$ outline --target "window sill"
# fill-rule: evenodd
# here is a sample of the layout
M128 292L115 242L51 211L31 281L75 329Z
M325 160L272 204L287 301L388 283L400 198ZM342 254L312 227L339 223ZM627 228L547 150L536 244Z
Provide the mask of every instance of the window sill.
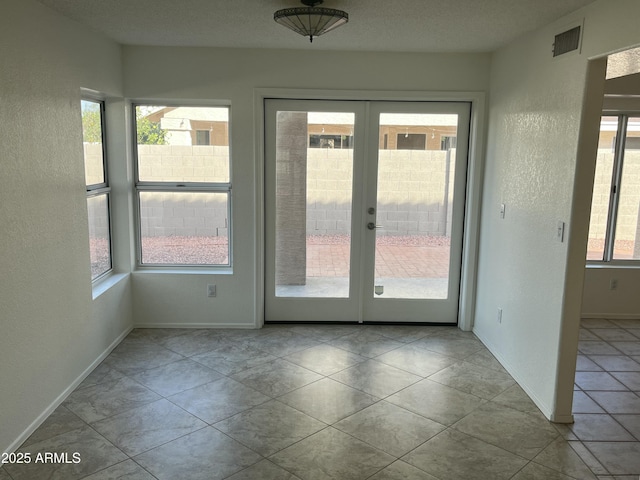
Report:
M210 268L204 267L201 268L197 267L177 267L173 268L161 267L137 267L134 272L136 274L158 274L197 275L233 275L233 269L229 267Z
M130 274L120 273L113 273L106 276L93 284L92 289L92 295L93 301L99 297L107 291L119 283L127 278Z
M593 261L586 264L587 269L601 270L610 269L640 269L640 261L636 260L616 260L618 261L602 262L595 262Z

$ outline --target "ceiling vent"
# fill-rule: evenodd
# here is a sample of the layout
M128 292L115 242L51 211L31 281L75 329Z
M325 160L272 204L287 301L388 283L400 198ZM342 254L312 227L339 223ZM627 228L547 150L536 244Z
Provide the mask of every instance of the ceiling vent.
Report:
M580 46L581 34L581 26L577 26L555 36L555 40L553 46L553 57L557 57L564 54L578 50Z

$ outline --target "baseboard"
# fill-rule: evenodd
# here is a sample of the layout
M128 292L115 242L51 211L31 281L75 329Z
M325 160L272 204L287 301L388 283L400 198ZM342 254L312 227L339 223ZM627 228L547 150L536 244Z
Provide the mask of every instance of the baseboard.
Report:
M2 451L6 453L12 453L24 443L33 433L66 399L84 380L120 343L131 331L131 327L117 337L90 366L86 369L33 421L14 442L9 445L8 448Z
M497 349L484 337L481 331L474 329L473 332L490 351L518 384L532 400L546 418L551 421L557 423L573 423L573 415L568 415L558 416L554 414L553 408L551 408L544 402L536 396L536 395L528 386L524 380L513 367L510 363L505 360L503 356L497 353Z
M552 415L550 419L551 422L561 424L573 424L574 422L574 416L572 415L557 415L559 416Z
M134 328L175 328L198 329L219 329L224 328L247 329L252 329L259 328L253 323L249 324L227 323L142 323L134 324Z
M580 318L587 319L601 319L628 320L626 319L633 320L640 320L640 314L625 314L603 313L582 313Z

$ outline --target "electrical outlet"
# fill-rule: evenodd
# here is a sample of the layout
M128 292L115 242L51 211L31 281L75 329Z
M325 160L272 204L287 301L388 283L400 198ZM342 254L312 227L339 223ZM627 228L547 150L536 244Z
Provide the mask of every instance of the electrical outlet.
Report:
M618 286L618 280L616 279L611 279L610 282L610 290L616 290Z
M502 322L502 312L503 314L502 308L498 308L497 317L497 321L500 325Z
M503 219L505 218L506 206L503 202L500 206L500 218Z
M208 284L207 287L207 296L210 297L216 297L216 285L214 284Z

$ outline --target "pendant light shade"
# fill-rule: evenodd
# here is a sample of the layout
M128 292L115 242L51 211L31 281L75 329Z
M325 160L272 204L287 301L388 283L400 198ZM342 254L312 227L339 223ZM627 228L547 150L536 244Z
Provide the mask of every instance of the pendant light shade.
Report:
M274 13L274 20L278 23L304 36L309 36L311 43L314 38L334 29L348 22L349 17L347 13L340 10L318 7L315 6L321 4L323 0L301 0L305 7L290 8L279 10Z

